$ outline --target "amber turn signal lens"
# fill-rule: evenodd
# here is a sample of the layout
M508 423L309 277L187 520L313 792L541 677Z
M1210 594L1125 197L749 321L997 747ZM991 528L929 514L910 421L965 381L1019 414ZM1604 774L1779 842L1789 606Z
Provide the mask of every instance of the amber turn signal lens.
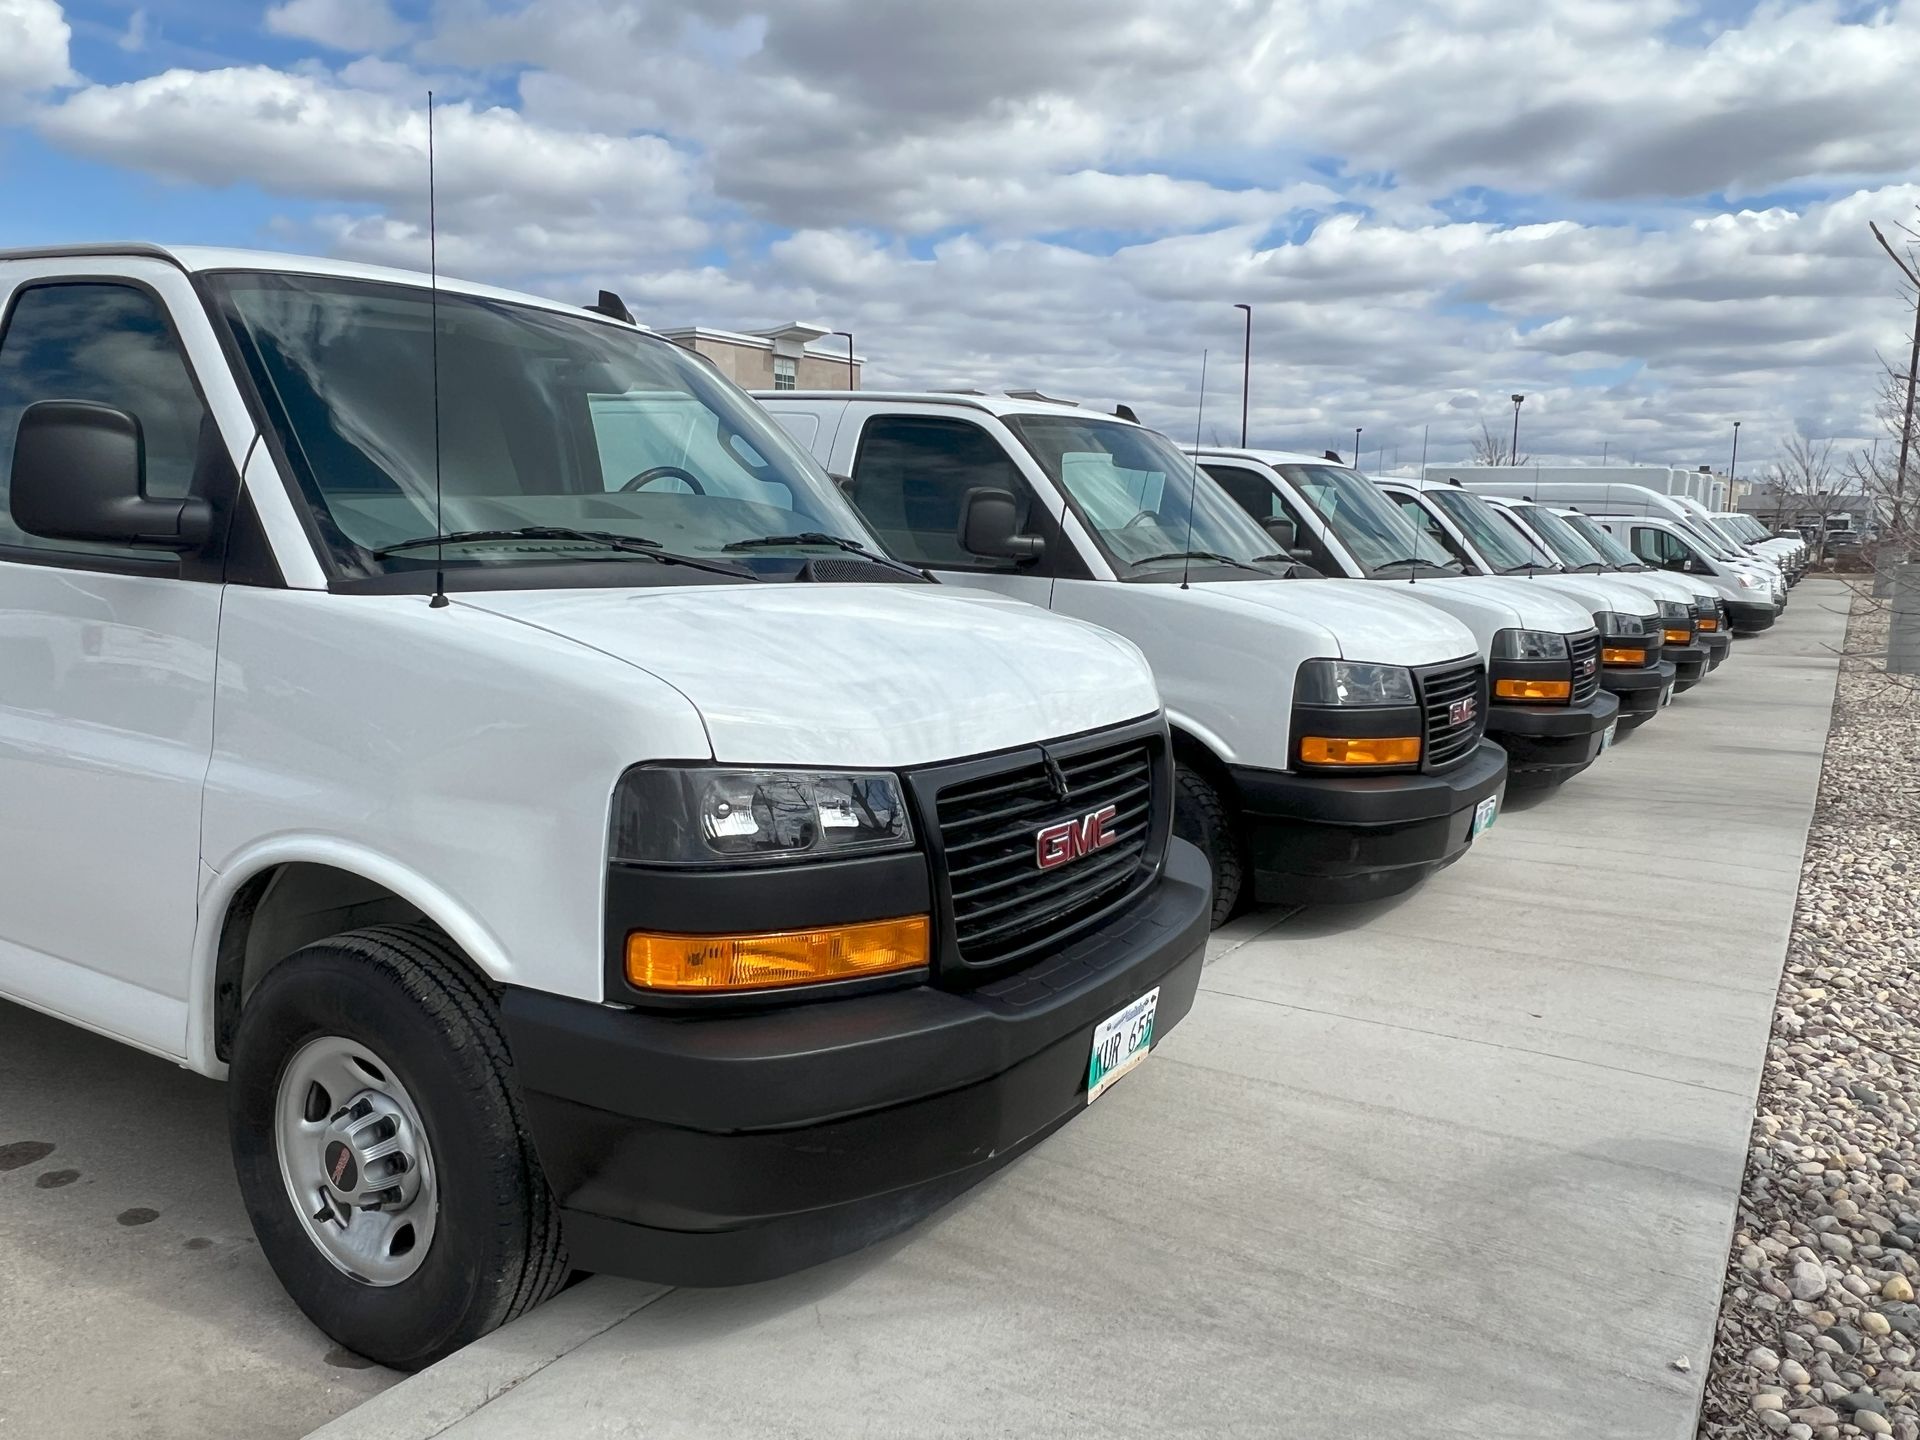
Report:
M1639 667L1646 663L1648 652L1635 648L1603 648L1602 655L1603 661L1606 665Z
M1300 742L1301 761L1306 764L1356 767L1418 764L1421 752L1421 741L1418 737L1352 738L1305 737Z
M1667 629L1664 633L1666 643L1674 645L1689 645L1692 639L1692 633L1688 630Z
M626 979L638 989L680 993L725 993L860 978L920 968L929 964L929 923L925 915L817 929L729 935L696 935L634 931L626 938Z
M1494 696L1499 699L1541 701L1565 701L1570 699L1572 682L1564 680L1504 678L1495 680Z
M1710 632L1719 630L1719 622L1717 618L1703 618L1698 621L1698 626L1701 631Z

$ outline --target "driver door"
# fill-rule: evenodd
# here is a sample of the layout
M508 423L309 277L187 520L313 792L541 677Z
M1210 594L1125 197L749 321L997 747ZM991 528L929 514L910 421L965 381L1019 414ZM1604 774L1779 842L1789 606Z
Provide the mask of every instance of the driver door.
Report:
M858 426L845 493L892 556L933 571L942 582L989 590L1050 609L1060 551L1064 547L1029 481L998 439L979 423L957 416L881 411L862 418L847 417ZM1047 552L1030 561L967 552L959 540L962 509L969 490L1000 489L1013 495L1021 533L1040 533L1047 539Z

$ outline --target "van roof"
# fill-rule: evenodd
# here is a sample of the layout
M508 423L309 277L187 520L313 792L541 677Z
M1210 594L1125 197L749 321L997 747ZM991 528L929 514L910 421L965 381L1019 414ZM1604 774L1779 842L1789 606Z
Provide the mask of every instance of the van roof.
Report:
M422 287L432 284L443 292L507 301L622 324L578 306L546 297L441 275L436 279L423 271L367 264L326 257L251 249L199 246L165 246L144 242L114 242L0 249L0 269L9 262L45 259L125 258L159 260L192 275L223 271L251 271L322 276Z
M1340 468L1354 468L1343 463L1326 460L1325 456L1276 449L1245 447L1202 446L1197 448L1183 444L1182 450L1204 458L1249 459L1270 465L1293 464L1336 465Z
M758 401L873 401L972 409L1002 416L1021 414L1053 414L1123 424L1139 423L1105 411L1023 390L986 391L878 390L864 388L856 391L799 389L783 390L755 390L748 392Z

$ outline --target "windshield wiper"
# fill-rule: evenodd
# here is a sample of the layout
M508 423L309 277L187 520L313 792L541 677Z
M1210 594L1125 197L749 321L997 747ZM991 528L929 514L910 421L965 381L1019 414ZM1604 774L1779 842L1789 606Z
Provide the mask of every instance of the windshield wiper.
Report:
M1561 573L1559 565L1528 562L1503 568L1496 573L1504 576L1522 574L1532 575L1538 573L1550 574Z
M742 551L765 548L776 548L801 545L828 546L858 555L875 563L893 568L921 579L929 578L924 570L875 551L853 539L818 531L808 531L791 534L777 534L730 542L721 548L726 551Z
M1450 558L1443 564L1419 557L1399 559L1383 562L1373 567L1377 570L1399 568L1424 567L1447 572L1460 569L1459 563Z
M464 544L493 542L570 540L642 556L664 564L679 564L717 574L758 581L763 578L745 567L722 561L710 561L665 550L659 542L648 537L556 526L528 526L516 528L449 532L443 535L421 536L380 547L372 552L376 558L384 558L395 553L445 544Z
M1266 574L1255 565L1216 552L1200 550L1177 551L1149 556L1130 562L1135 567L1166 560L1204 560L1250 571L1257 574Z

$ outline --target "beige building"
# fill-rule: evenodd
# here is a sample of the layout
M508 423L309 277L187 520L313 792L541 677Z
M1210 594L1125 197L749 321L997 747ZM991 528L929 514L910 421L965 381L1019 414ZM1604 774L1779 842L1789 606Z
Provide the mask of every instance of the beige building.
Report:
M711 359L729 378L748 390L782 390L797 389L858 390L863 359L856 353L849 363L847 338L820 326L796 322L783 326L754 332L735 332L699 326L662 329L659 333L673 342Z

